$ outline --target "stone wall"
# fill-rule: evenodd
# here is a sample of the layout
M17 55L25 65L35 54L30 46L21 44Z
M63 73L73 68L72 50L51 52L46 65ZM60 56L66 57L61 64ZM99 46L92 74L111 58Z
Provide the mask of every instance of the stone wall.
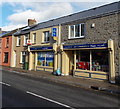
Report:
M103 16L95 18L85 20L81 20L62 25L61 36L62 40L61 38L62 43L67 44L80 44L97 43L106 43L109 39L113 39L114 41L115 57L115 68L116 76L118 76L119 72L119 51L118 53L119 45L118 47L119 42L120 42L118 38L119 38L118 31L118 22L119 22L118 18L118 14L113 14L111 15ZM86 32L85 33L85 37L83 38L72 39L68 39L68 26L70 25L79 24L81 23L85 23ZM95 27L93 28L91 28L91 24L94 23L95 23ZM119 15L120 17L120 14Z

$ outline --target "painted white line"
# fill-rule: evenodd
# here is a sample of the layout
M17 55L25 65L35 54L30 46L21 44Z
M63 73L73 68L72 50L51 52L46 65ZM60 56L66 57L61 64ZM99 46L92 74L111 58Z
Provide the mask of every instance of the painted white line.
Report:
M14 71L11 72L18 74L23 74L23 75L27 73L25 73Z
M2 84L10 87L11 85L8 84L3 82L0 82L0 84Z
M26 93L30 94L35 96L46 100L60 105L71 109L76 109L67 105L56 101L42 96L36 94L32 92L26 91Z

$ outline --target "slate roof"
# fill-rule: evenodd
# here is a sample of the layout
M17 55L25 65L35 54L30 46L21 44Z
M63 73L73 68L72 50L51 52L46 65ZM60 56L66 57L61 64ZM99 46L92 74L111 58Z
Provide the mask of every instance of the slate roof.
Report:
M5 31L7 32L3 32L0 34L0 38L1 37L9 33L11 31Z
M79 20L82 19L80 20L84 19L89 18L106 15L111 14L117 12L119 12L120 10L120 6L119 8L120 4L120 0L119 2L116 2L109 4L94 8L84 11L76 13L66 16L61 17L56 19L54 19L44 22L38 24L33 26L34 27L29 27L29 29L23 30L22 29L20 33L16 33L13 35L17 35L29 33L31 31L32 31L44 28L55 26L57 26L57 25L66 23Z
M8 31L2 34L1 37L9 36L13 36L11 35L13 34L18 30L16 29L14 30Z

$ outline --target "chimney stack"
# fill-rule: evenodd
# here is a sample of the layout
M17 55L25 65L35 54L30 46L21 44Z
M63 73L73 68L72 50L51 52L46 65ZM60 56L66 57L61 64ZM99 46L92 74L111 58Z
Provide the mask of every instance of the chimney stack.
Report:
M28 26L29 26L33 25L37 23L35 19L28 19Z

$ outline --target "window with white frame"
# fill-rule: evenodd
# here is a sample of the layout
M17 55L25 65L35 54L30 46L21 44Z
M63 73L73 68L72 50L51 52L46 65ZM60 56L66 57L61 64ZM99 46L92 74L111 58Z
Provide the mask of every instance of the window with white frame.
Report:
M24 36L24 44L22 45L26 46L27 45L28 35L28 34Z
M18 36L17 39L17 45L15 46L20 46L20 41L21 43L20 36Z
M85 35L85 24L83 23L75 25L70 25L69 28L69 39L76 38L83 38Z
M20 63L24 63L25 62L26 52L24 51L22 51L20 55Z
M33 33L33 37L32 41L35 45L36 41L36 33Z
M6 48L10 47L9 46L9 38L6 38Z
M49 31L42 32L44 33L44 42L49 42L50 36L50 35Z

